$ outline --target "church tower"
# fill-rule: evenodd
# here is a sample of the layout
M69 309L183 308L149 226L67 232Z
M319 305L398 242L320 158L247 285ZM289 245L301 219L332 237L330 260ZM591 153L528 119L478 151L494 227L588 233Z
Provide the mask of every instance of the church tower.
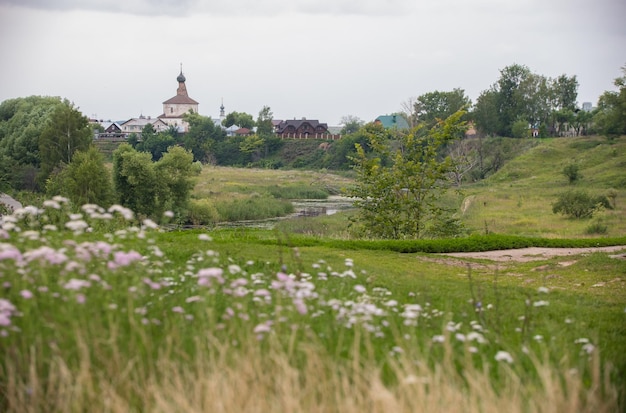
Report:
M186 79L182 71L182 63L180 73L176 79L178 82L178 87L175 96L163 102L163 114L158 117L169 125L177 127L180 132L187 132L188 126L182 119L184 115L190 112L198 113L198 102L189 97L186 86Z

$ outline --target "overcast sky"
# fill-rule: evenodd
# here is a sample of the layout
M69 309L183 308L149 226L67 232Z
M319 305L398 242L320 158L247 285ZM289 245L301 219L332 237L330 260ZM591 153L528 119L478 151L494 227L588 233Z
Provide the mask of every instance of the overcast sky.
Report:
M498 80L502 68L515 63L526 65L532 72L549 77L576 75L579 82L578 102L595 102L605 90L614 90L613 82L626 62L626 1L613 0L0 0L0 100L33 95L60 96L73 101L85 115L103 119L124 120L141 115L159 116L162 112L162 102L175 95L181 62L189 95L199 103L199 113L217 118L222 98L227 112L247 112L256 117L263 106L271 107L275 119L309 118L336 125L348 114L369 122L379 115L401 111L404 102L428 92L463 88L472 100Z

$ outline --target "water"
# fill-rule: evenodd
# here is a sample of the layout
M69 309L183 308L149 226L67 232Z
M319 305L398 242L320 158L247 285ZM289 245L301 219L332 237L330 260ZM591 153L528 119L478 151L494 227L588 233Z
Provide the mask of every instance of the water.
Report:
M292 203L294 205L295 213L284 217L270 218L262 220L255 220L232 222L225 222L217 224L217 228L253 228L272 229L276 223L282 220L303 217L307 217L325 215L332 215L340 211L347 210L353 208L353 199L340 196L330 196L326 199L307 199L293 200Z

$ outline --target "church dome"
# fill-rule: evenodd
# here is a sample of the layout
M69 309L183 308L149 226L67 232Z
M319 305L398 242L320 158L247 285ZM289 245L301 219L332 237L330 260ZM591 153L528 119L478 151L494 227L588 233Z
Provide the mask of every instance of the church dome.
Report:
M182 70L181 72L177 78L177 80L180 84L180 82L185 82L186 80L185 76L183 75Z

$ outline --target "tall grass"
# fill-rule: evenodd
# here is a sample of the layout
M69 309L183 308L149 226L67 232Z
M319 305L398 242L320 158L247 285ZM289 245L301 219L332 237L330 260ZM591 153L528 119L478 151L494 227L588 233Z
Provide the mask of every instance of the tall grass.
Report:
M64 200L59 198L39 208L27 207L1 219L0 267L3 287L0 303L0 409L8 412L127 411L437 411L616 411L623 390L602 353L612 354L623 348L621 344L600 339L615 321L615 308L608 317L598 313L602 330L562 320L567 313L574 319L587 317L586 300L577 297L578 307L565 295L544 287L532 291L496 286L488 289L477 278L468 290L459 289L452 276L438 284L443 290L417 289L413 275L393 272L393 264L376 258L368 271L360 270L344 251L332 258L305 260L297 249L267 251L255 243L218 243L203 232L162 237L153 221L136 222L132 212L115 205L110 211L87 205L80 214L70 213Z

